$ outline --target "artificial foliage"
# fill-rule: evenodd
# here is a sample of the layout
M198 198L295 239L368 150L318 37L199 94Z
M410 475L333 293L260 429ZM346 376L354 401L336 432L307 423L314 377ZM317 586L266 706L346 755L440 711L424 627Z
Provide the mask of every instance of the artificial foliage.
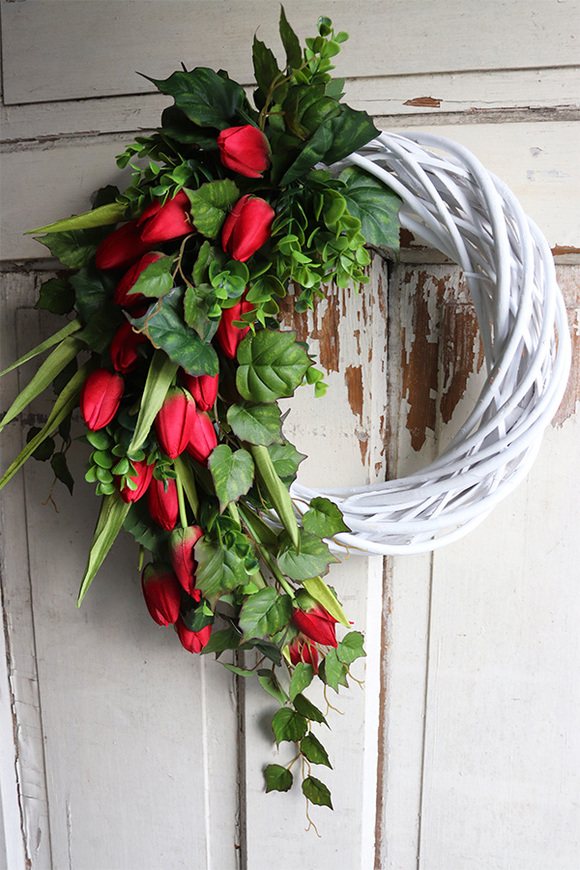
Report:
M110 186L97 192L90 211L39 229L39 241L70 271L43 284L37 306L68 318L62 329L7 370L43 352L49 355L1 421L1 429L52 383L57 397L45 425L30 431L26 446L1 478L2 487L30 456L50 462L57 478L72 492L74 483L65 458L71 442L71 415L80 407L88 453L86 476L100 500L100 510L78 598L81 603L117 535L124 529L137 541L145 604L156 623L173 627L183 647L193 653L212 654L237 675L256 678L280 706L271 723L275 742L293 741L302 765L302 791L310 803L332 807L330 790L312 771L332 765L314 725L326 723L326 715L304 695L314 680L335 691L346 685L351 663L364 654L362 633L354 630L326 576L334 558L327 542L346 528L338 507L325 498L315 498L301 517L288 492L304 456L285 438L278 401L302 386L323 395L326 387L305 343L278 326L279 303L292 283L296 310L306 311L329 283L364 285L368 280L368 243L396 246L398 200L376 180L353 166L337 171L331 167L378 134L369 116L341 102L342 83L331 78L332 60L348 36L321 17L317 34L302 46L281 10L280 34L286 57L282 65L256 36L252 47L256 86L250 101L243 87L221 70L184 68L153 84L175 102L163 112L159 129L135 139L118 158L118 167L131 169L131 184L123 193ZM266 790L287 791L293 784L293 764L265 767Z

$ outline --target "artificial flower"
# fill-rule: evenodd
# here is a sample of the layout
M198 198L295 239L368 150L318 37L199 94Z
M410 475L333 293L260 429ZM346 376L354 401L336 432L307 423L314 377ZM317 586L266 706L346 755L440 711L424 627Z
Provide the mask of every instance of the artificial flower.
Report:
M194 400L185 390L176 387L169 390L161 408L155 419L155 429L160 447L165 454L171 458L176 458L185 450L195 427L196 406Z
M231 359L236 359L237 349L242 340L249 331L250 326L244 327L239 327L234 325L234 321L240 321L243 314L253 311L253 306L243 296L234 306L223 310L216 334L216 338L225 356Z
M219 133L217 141L220 151L220 157L224 166L244 176L252 178L259 178L268 166L270 159L270 150L267 138L258 128L251 125L244 125L226 128Z
M133 461L133 465L135 469L134 473L126 476L136 485L135 488L129 486L126 479L118 478L119 491L121 499L126 503L132 503L140 499L146 492L151 482L154 469L154 464L148 464L147 459Z
M336 630L337 620L321 605L309 596L304 590L300 590L295 599L297 605L293 611L292 622L306 637L317 643L327 646L337 647Z
M111 360L116 371L122 373L126 373L133 370L136 366L138 361L137 347L148 340L143 334L135 332L129 321L124 321L117 331L111 342L110 352Z
M147 300L146 296L140 293L129 293L143 271L150 265L163 257L161 253L147 253L140 257L138 261L132 265L119 282L114 293L114 302L119 306L128 308Z
M187 444L186 449L189 455L201 464L205 465L211 453L217 444L217 439L215 430L210 417L206 412L202 412L196 411L195 415L192 420L190 439Z
M238 200L224 222L222 230L222 248L234 259L245 263L270 237L272 224L275 214L274 210L264 199L247 194Z
M181 618L176 621L176 629L182 645L185 649L194 654L198 654L208 643L211 633L212 625L208 625L196 632L188 630Z
M154 200L144 211L137 222L142 242L150 246L156 244L181 237L192 232L192 226L190 220L190 199L182 189L176 196L163 203L158 199Z
M187 593L193 597L200 591L195 588L195 572L197 565L194 555L194 547L203 534L202 529L198 526L189 526L191 527L174 529L169 540L169 549L171 564L181 585Z
M80 409L83 419L90 430L94 431L104 428L113 418L117 412L124 389L124 382L122 376L110 370L101 368L94 371L89 375L82 388L80 396Z
M177 489L175 480L169 478L164 481L159 480L153 477L147 491L147 503L150 514L155 523L163 529L169 531L173 530L176 524L179 512Z
M213 408L216 400L218 388L218 375L213 376L209 375L192 376L188 373L183 371L181 375L181 380L184 386L195 400L196 406L200 411L207 411Z
M165 567L150 563L144 570L142 576L142 589L146 604L152 618L160 625L166 626L177 622L181 603L181 588L174 574Z
M103 240L99 245L95 254L95 265L99 270L126 269L149 250L149 245L142 240L137 221L133 220L121 225Z

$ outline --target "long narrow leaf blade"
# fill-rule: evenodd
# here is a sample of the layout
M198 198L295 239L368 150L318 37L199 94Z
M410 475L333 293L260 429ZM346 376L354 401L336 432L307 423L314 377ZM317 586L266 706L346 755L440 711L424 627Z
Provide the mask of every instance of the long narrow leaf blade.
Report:
M141 448L148 435L154 420L162 405L178 367L177 363L172 362L165 352L158 349L153 356L150 366L141 401L141 405L134 435L128 450L129 454Z
M76 318L52 336L25 354L1 372L0 377L10 372L42 353L58 344L64 339L82 328L81 322Z
M113 202L81 214L69 217L33 230L29 230L26 234L57 232L62 232L81 229L87 229L114 224L122 220L124 216L126 208L123 204L117 202Z
M116 491L113 495L104 496L88 558L80 588L76 607L79 607L95 576L121 529L132 504L124 502Z
M309 595L317 601L339 622L346 627L350 627L350 623L341 605L335 595L321 577L314 577L303 581L303 585Z

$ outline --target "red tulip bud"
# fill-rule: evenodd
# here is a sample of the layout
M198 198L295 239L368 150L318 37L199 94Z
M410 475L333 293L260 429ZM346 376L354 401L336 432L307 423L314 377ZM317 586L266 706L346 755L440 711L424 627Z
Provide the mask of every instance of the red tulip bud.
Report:
M218 375L212 376L208 375L192 376L186 372L182 372L181 379L184 386L194 398L197 408L201 411L209 411L214 405L217 397L218 385Z
M158 253L146 253L135 263L131 267L125 274L116 287L114 295L114 303L120 306L129 308L139 304L148 298L144 294L138 293L130 294L130 290L136 282L142 272L152 263L162 258L163 255Z
M188 630L180 618L176 624L177 633L184 648L190 652L195 654L200 653L203 648L207 645L211 634L211 625L206 626L198 632Z
M234 259L245 263L259 248L263 246L270 236L272 223L275 215L273 208L263 199L248 194L242 197L235 205L225 220L222 231L222 248Z
M142 589L147 607L152 618L160 625L174 624L178 620L181 601L181 588L174 574L168 569L151 563L147 565L142 575Z
M148 251L149 246L142 241L140 232L137 226L137 221L131 221L121 225L102 241L98 247L95 256L96 267L101 270L114 269L126 269Z
M267 167L270 159L270 151L267 138L259 129L251 125L226 128L219 133L217 141L220 151L220 157L224 166L244 176L257 179Z
M217 444L217 439L214 427L208 414L204 412L196 412L192 425L190 439L186 447L188 454L201 464L206 465L209 456Z
M113 365L116 371L123 373L129 372L134 369L138 360L137 351L137 347L141 344L147 341L147 337L134 331L129 321L125 321L117 331L111 343L110 354Z
M190 199L182 189L177 195L163 204L158 200L153 201L145 210L137 221L142 241L148 245L152 245L181 237L194 231L190 221Z
M169 543L171 564L181 585L188 594L193 596L200 591L195 588L195 572L197 565L194 555L194 547L203 534L202 529L196 525L184 529L179 527L172 532Z
M171 388L168 392L163 404L155 420L155 427L159 444L163 452L171 458L176 458L185 450L194 428L195 423L196 409L195 402L182 388Z
M131 480L137 484L136 489L131 489L125 482L119 489L121 499L126 503L131 503L140 499L146 492L151 482L154 468L154 464L148 465L146 459L138 461L134 461L135 473L129 476Z
M253 305L243 298L232 307L222 310L222 314L216 334L217 340L225 356L231 359L235 359L237 353L237 349L242 340L249 331L250 326L240 328L234 325L234 321L240 321L243 314L253 311Z
M147 491L147 501L149 512L155 523L165 530L169 531L173 530L176 524L179 511L176 481L169 478L165 481L161 481L153 477Z
M318 659L319 657L317 648L308 640L305 637L298 635L290 644L288 648L291 662L295 665L301 662L312 665L315 674L318 674Z
M328 613L325 608L301 590L297 595L295 601L299 605L293 610L292 622L306 637L321 645L337 647L336 632L335 627L337 620Z
M82 416L88 428L95 431L105 427L113 418L117 412L124 389L124 381L120 375L107 369L97 369L91 373L83 385L80 396L80 408Z

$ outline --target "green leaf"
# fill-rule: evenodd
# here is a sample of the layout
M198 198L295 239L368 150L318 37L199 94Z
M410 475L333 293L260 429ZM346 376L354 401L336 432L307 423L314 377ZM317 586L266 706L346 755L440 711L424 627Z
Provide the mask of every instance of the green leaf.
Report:
M134 434L126 453L130 455L141 448L146 440L154 420L162 406L174 376L177 369L177 364L171 360L163 351L157 350L154 354L149 367L147 378L142 394L140 408Z
M264 774L266 781L266 793L273 791L287 792L291 788L293 781L292 773L283 766L276 764L270 764L264 769Z
M46 246L50 250L51 254L57 258L63 263L73 269L78 269L84 266L91 260L95 253L101 238L95 236L95 230L80 230L50 233L42 237L37 237L37 241Z
M313 679L314 671L312 666L303 662L299 662L296 666L290 683L289 694L291 700L293 701L297 695L310 685Z
M343 625L349 627L350 623L342 607L335 594L320 576L305 579L303 585L309 595L317 601L339 622Z
M309 776L302 781L302 791L306 798L313 804L321 806L327 806L331 809L333 809L330 792L327 786L319 780L313 776Z
M184 314L185 322L197 333L204 343L209 343L216 334L219 324L219 317L213 320L209 319L216 305L214 289L208 284L199 284L197 285L189 285L186 289L184 299Z
M281 40L286 53L287 65L295 69L301 66L302 62L302 55L300 43L295 33L289 24L286 18L284 7L282 5L280 16L279 28Z
M208 541L205 537L199 539L194 548L194 555L198 565L196 576L196 584L204 596L213 607L221 595L246 584L248 579L243 560L238 557L236 553L223 547L220 543Z
M154 347L163 349L175 364L182 366L190 375L217 375L219 368L218 357L213 347L203 342L197 333L184 323L182 315L182 303L183 289L176 288L158 302L142 318L129 318L131 323L148 337Z
M300 529L299 534L299 547L293 546L289 540L284 541L277 559L278 566L282 572L294 580L303 581L321 574L327 573L329 564L338 561L330 552L328 546L318 537Z
M291 498L288 490L282 482L276 472L267 447L260 445L251 445L251 450L261 482L265 488L283 526L286 531L293 546L297 549L299 548L299 531Z
M227 420L233 431L241 440L254 444L267 445L281 441L281 423L280 410L275 403L260 405L253 405L241 403L230 407L227 413Z
M277 712L274 717L272 722L272 726L277 744L283 741L298 742L303 738L307 731L307 721L305 717L288 707L284 707Z
M67 281L58 278L54 278L42 283L40 290L39 299L35 305L35 309L44 309L58 315L64 315L69 313L74 306L75 300L75 295L73 290Z
M94 228L114 224L123 219L125 207L122 203L114 202L99 207L78 215L69 217L34 230L27 231L27 234L71 231Z
M107 300L112 301L117 281L111 274L104 271L97 270L94 264L90 264L71 276L70 282L75 291L76 301L75 306L84 323L88 324L93 316Z
M224 511L228 504L236 501L242 495L246 494L252 485L254 474L254 464L251 456L246 450L240 449L233 452L229 446L224 443L214 448L209 458L208 464L214 483L216 494L220 503L220 512Z
M51 458L51 466L55 475L68 489L71 495L73 494L74 480L67 465L66 455L62 452L55 452Z
M254 334L249 333L241 343L238 349L238 360L240 364L236 376L236 382L238 390L244 399L257 404L273 402L279 398L292 396L296 388L302 381L307 369L313 364L304 347L295 340L295 332L264 329Z
M218 631L213 631L208 642L202 651L202 654L216 653L217 657L223 652L227 650L237 650L240 645L240 633L231 625L226 628Z
M292 444L286 442L281 444L273 444L268 446L268 451L275 470L279 477L286 483L292 482L296 478L297 470L300 464L306 457L306 455L299 453Z
M322 497L318 497L311 500L309 510L302 516L302 522L305 530L322 538L329 538L340 532L349 531L349 528L344 523L341 511L334 503L327 499Z
M111 494L103 497L101 508L86 566L81 583L76 607L79 607L95 576L122 527L126 516L130 508L130 504L125 504L116 490Z
M173 256L165 256L148 265L139 275L137 279L129 291L129 296L139 293L149 297L160 298L170 292L173 287L173 280L172 271L174 260Z
M232 180L226 179L206 183L196 190L187 190L191 205L194 226L201 234L209 238L216 238L220 231L228 211L235 203L239 199L240 193L238 188Z
M98 353L103 353L111 342L116 332L123 321L123 316L120 308L114 303L112 299L106 299L99 309L90 316L86 326L82 331L78 333L78 338L82 340L90 349Z
M247 598L241 610L239 621L239 625L244 634L243 638L244 642L252 638L267 639L289 623L292 616L292 603L289 595L280 595L275 588L267 586Z
M228 663L222 663L227 669L239 676L245 677L245 678L253 676L253 670L247 669L242 668Z
M307 698L303 694L298 694L293 699L293 703L295 708L301 715L305 716L308 720L317 722L328 725L322 712Z
M23 364L60 343L68 336L80 330L81 326L80 320L76 319L69 323L55 334L38 345L17 360L0 373L0 377L14 370Z
M362 633L356 631L352 631L347 634L338 644L336 651L337 656L339 660L346 665L348 665L357 659L366 656L363 646L364 639Z
M324 765L332 769L327 752L316 736L310 732L302 740L300 744L300 751L305 758L312 763Z
M361 221L361 232L367 243L388 248L398 253L399 248L399 224L398 213L402 201L397 195L373 176L355 166L346 168L339 178L346 183L346 190L342 191L347 203L348 212Z
M238 113L247 103L245 92L241 86L227 77L219 75L213 69L199 67L189 72L181 71L174 72L167 80L157 80L147 77L160 91L173 97L176 105L195 123L202 127L213 127L220 130L229 127L237 118Z
M274 79L278 77L280 73L276 59L272 51L261 41L254 35L252 54L254 73L257 84L265 96L269 91Z
M282 705L288 701L288 696L281 686L276 676L271 670L262 669L258 671L258 681L263 688Z
M330 649L320 664L319 669L319 676L322 681L338 692L339 685L349 686L346 679L347 671L347 666L338 660L336 649Z
M153 521L147 507L146 498L133 502L123 524L125 531L132 535L135 541L153 554L156 561L161 558L161 552L169 539L170 533L163 530Z
M192 510L195 517L199 516L199 502L195 480L195 475L189 458L186 454L182 454L173 460L173 464L178 477L182 485Z

